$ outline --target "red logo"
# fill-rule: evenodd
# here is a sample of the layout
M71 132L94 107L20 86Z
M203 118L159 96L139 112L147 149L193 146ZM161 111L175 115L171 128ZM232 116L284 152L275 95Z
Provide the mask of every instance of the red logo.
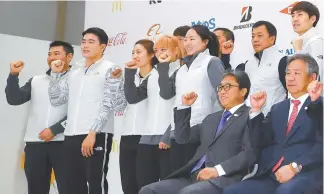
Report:
M127 32L122 32L124 33L118 33L115 37L109 38L108 42L108 46L116 46L120 45L125 44L126 40Z
M291 13L292 8L298 3L300 3L298 1L294 3L285 8L280 11L281 13L290 15Z
M115 116L119 117L124 115L124 112L122 111L118 112L115 112Z

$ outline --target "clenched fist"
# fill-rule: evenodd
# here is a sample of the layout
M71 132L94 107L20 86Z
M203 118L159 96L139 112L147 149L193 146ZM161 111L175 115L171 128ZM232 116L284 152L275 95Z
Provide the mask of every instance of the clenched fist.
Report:
M158 56L158 61L161 63L166 62L170 62L171 60L171 56L173 56L169 53L165 53Z
M260 111L262 107L263 107L266 102L267 96L266 92L260 91L262 92L259 92L252 94L250 98L251 106L252 109L250 110L253 112Z
M10 66L10 73L13 75L17 75L21 72L24 67L24 62L22 61L15 61L11 63Z
M117 69L115 69L115 70L111 72L111 76L109 77L114 78L119 78L121 76L122 72L123 71L119 68Z
M137 69L138 67L138 66L135 61L129 61L131 62L127 62L125 65L126 68L131 69Z
M303 42L302 38L301 37L297 37L296 39L292 41L292 44L295 51L298 52L302 50Z
M321 95L323 91L323 83L320 82L316 80L314 81L313 81L309 84L307 89L308 91L308 93L311 99L311 101L315 101L319 98L320 98Z
M232 41L230 40L228 41L227 41L223 43L221 48L222 54L228 54L232 53L233 49L234 49L234 45Z
M187 106L191 106L196 100L198 97L198 95L194 92L189 92L191 93L184 94L182 97L182 104Z
M59 60L54 60L56 61L52 61L51 64L51 70L56 73L59 73L63 71L64 67L64 65L65 65L63 61Z

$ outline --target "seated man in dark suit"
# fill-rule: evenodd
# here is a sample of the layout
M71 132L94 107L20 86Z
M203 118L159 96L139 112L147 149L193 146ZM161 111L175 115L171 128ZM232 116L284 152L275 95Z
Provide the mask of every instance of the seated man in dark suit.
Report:
M258 163L259 169L256 175L252 178L230 186L223 190L223 194L302 194L316 194L321 191L323 178L322 170L323 164L323 139L320 123L307 115L307 109L311 102L310 95L307 90L308 84L315 80L318 74L318 66L314 58L307 54L296 54L288 59L288 64L285 77L288 90L291 95L291 99L288 99L272 106L271 110L265 119L261 109L267 98L265 92L260 92L252 95L251 102L251 109L249 126L254 130L260 130L259 143L260 147L267 147L261 153Z
M233 72L225 73L221 82L217 89L219 99L221 104L226 110L211 114L205 118L201 124L190 127L191 106L200 96L193 92L183 95L181 103L185 106L175 110L175 138L178 143L199 142L200 144L193 158L183 167L168 176L165 180L148 185L142 188L139 194L189 194L211 193L216 194L221 193L221 188L240 181L247 173L248 169L256 160L255 150L253 148L250 137L254 137L253 132L248 127L247 123L249 119L249 108L243 104L248 95L250 88L250 80L246 73L241 71L235 71Z

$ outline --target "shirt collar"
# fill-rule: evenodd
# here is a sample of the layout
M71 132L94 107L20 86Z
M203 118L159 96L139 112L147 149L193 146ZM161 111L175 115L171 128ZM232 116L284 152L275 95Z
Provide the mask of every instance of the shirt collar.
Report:
M104 62L104 58L102 55L102 57L91 65L89 67L93 65L101 63L103 60ZM84 68L86 64L86 59L84 62ZM87 67L86 66L86 68L87 68Z
M258 53L255 53L254 56L260 61L261 61L261 57L264 61L266 58L273 57L273 53L275 52L279 52L279 50L277 46L275 45L271 45L273 46L269 47Z
M301 102L300 105L303 105L305 101L306 101L309 96L309 94L307 93L303 95L296 99L294 98L290 95L290 101L292 104L292 100L299 100Z
M231 112L232 116L242 105L243 107L244 103L240 103L242 104L239 104L233 107L228 111ZM224 112L226 111L225 109Z
M301 37L303 41L303 45L305 45L309 39L310 39L316 35L317 34L315 28L313 27L311 28L302 35L299 37Z

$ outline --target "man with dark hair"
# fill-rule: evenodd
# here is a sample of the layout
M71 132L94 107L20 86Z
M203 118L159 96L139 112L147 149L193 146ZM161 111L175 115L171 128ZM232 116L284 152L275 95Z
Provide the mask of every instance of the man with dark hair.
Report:
M260 91L266 91L268 96L268 100L262 110L265 115L269 112L272 105L282 101L286 98L287 94L285 87L286 87L285 80L285 71L287 63L287 57L280 53L278 48L275 44L277 35L277 31L275 26L271 23L267 21L258 21L253 25L252 30L252 42L253 48L255 52L254 56L250 59L244 64L239 65L236 69L244 70L249 76L251 80L251 94ZM249 107L250 105L250 98L246 102Z
M292 97L272 106L270 111L266 117L261 111L261 107L267 102L267 93L263 91L256 93L251 96L251 106L249 126L254 131L259 131L259 135L256 143L257 149L262 149L258 162L259 167L255 176L240 183L235 184L223 190L223 194L304 194L320 194L323 186L323 126L321 126L319 120L307 116L307 111L308 107L315 99L313 94L307 90L309 84L314 81L318 75L318 66L314 58L307 54L297 54L289 58L286 73L286 81L288 90Z
M114 124L113 120L115 111L123 111L126 106L126 101L123 88L123 80L121 76L113 76L121 73L120 68L111 62L104 59L103 56L108 41L108 37L104 30L97 28L89 28L82 33L83 38L81 44L82 54L85 59L84 66L72 70L67 80L58 79L51 82L52 89L56 88L56 94L49 97L59 100L68 98L68 109L66 122L62 120L60 127L65 136L64 147L66 168L65 172L66 180L66 194L87 194L88 192L92 194L108 194L108 183L106 178L108 170L108 164L112 141ZM58 73L61 68L57 68Z
M7 101L10 105L20 105L30 101L30 111L24 141L26 142L25 151L25 162L24 167L28 185L28 194L48 194L50 189L51 172L53 168L54 170L59 193L63 193L64 173L63 157L62 152L63 152L62 145L64 138L61 130L60 132L55 124L65 116L67 111L67 101L62 101L61 105L52 106L48 96L48 92L51 87L50 82L54 73L51 69L56 61L61 61L62 67L60 71L63 77L67 76L69 69L69 65L72 59L74 51L72 46L68 43L60 41L55 41L50 43L47 61L49 69L46 73L32 77L24 86L19 87L19 81L18 77L24 67L24 62L20 61L15 61L10 64L10 73L7 81L7 85L5 90Z
M315 28L319 20L320 16L319 10L316 6L311 3L307 1L301 1L294 6L291 11L292 19L292 25L294 30L299 36L294 40L292 42L294 48L297 53L309 53L317 62L319 66L319 74L322 80L323 74L323 37L316 32Z
M234 48L234 42L235 40L234 33L230 30L226 28L216 28L214 31L215 34L219 42L222 55L221 54L221 59L224 64L224 68L227 70L232 68L230 64L230 55L232 52Z
M220 194L223 188L236 182L240 182L250 167L256 160L256 155L252 145L255 140L251 140L251 137L255 137L255 132L251 131L247 125L249 117L249 108L244 105L244 101L247 97L250 89L250 81L248 76L245 72L239 71L233 71L224 74L221 82L217 89L218 96L221 104L225 110L210 114L200 123L190 128L191 107L195 102L198 96L195 92L182 95L182 107L178 106L175 110L175 135L177 142L181 143L194 142L198 142L199 146L193 158L183 167L168 176L167 180L160 181L143 187L138 194L192 194L209 193Z

